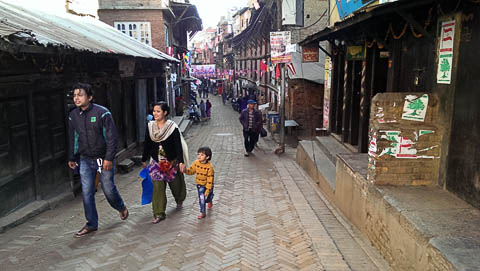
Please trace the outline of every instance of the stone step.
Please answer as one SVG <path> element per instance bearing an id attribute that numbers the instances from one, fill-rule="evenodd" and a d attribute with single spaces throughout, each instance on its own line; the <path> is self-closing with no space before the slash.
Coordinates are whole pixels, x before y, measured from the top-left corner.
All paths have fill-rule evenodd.
<path id="1" fill-rule="evenodd" d="M 117 164 L 117 168 L 119 171 L 119 172 L 124 174 L 129 172 L 133 170 L 135 165 L 135 163 L 131 160 L 129 159 L 125 159 Z"/>
<path id="2" fill-rule="evenodd" d="M 141 166 L 142 162 L 142 155 L 136 155 L 132 157 L 131 156 L 131 160 L 134 162 L 135 166 Z"/>
<path id="3" fill-rule="evenodd" d="M 183 116 L 174 116 L 172 120 L 173 121 L 177 124 L 177 125 L 179 128 L 181 124 L 184 119 Z"/>
<path id="4" fill-rule="evenodd" d="M 297 163 L 308 172 L 313 179 L 317 179 L 316 176 L 321 175 L 322 178 L 326 180 L 330 187 L 333 192 L 336 186 L 336 164 L 332 162 L 320 147 L 316 141 L 303 140 L 299 142 L 297 150 Z M 299 157 L 303 157 L 306 159 L 299 159 Z M 300 156 L 298 152 L 302 152 Z"/>
<path id="5" fill-rule="evenodd" d="M 180 131 L 183 135 L 187 132 L 190 127 L 192 123 L 193 122 L 187 119 L 183 119 L 183 121 L 181 123 L 179 127 Z"/>
<path id="6" fill-rule="evenodd" d="M 352 152 L 348 149 L 340 142 L 334 138 L 330 136 L 320 136 L 315 138 L 315 140 L 324 153 L 328 158 L 334 165 L 336 164 L 337 156 L 337 154 L 344 153 L 350 153 Z"/>

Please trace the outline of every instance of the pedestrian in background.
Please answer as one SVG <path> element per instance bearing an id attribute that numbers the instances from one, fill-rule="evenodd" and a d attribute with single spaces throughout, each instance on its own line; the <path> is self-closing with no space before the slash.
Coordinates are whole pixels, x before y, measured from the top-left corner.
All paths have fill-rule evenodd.
<path id="1" fill-rule="evenodd" d="M 243 132 L 245 149 L 246 151 L 245 156 L 249 157 L 253 150 L 258 140 L 260 132 L 263 127 L 262 118 L 260 111 L 255 109 L 254 106 L 256 104 L 255 100 L 250 99 L 248 102 L 248 107 L 241 112 L 239 119 L 243 127 Z"/>
<path id="2" fill-rule="evenodd" d="M 118 211 L 122 220 L 127 219 L 129 214 L 122 198 L 120 195 L 114 182 L 114 159 L 116 154 L 117 138 L 116 130 L 112 116 L 108 109 L 99 105 L 93 103 L 93 92 L 92 87 L 88 84 L 79 83 L 73 86 L 73 102 L 78 107 L 71 111 L 69 115 L 69 160 L 68 165 L 72 170 L 79 166 L 80 172 L 84 211 L 87 222 L 85 226 L 75 234 L 75 237 L 80 237 L 98 230 L 98 214 L 95 202 L 95 180 L 98 171 L 100 177 L 101 187 L 110 206 Z M 80 161 L 79 165 L 74 161 Z"/>
<path id="3" fill-rule="evenodd" d="M 222 97 L 222 101 L 225 106 L 225 104 L 227 99 L 227 95 L 225 91 L 222 91 L 221 95 Z"/>
<path id="4" fill-rule="evenodd" d="M 201 219 L 206 218 L 206 205 L 207 203 L 210 210 L 213 206 L 213 200 L 214 192 L 213 194 L 214 184 L 214 171 L 213 167 L 210 162 L 212 155 L 212 150 L 208 147 L 200 147 L 197 152 L 197 160 L 195 160 L 189 168 L 185 170 L 185 174 L 190 175 L 196 174 L 195 180 L 198 193 L 200 209 L 200 215 L 196 218 Z"/>
<path id="5" fill-rule="evenodd" d="M 207 99 L 205 106 L 206 108 L 206 114 L 209 119 L 211 116 L 211 110 L 212 106 L 211 102 Z"/>
<path id="6" fill-rule="evenodd" d="M 200 103 L 201 104 L 199 104 L 201 116 L 202 119 L 205 119 L 206 117 L 206 106 L 204 101 L 202 99 Z"/>
<path id="7" fill-rule="evenodd" d="M 170 112 L 170 108 L 165 102 L 161 102 L 154 105 L 153 113 L 155 120 L 148 123 L 142 158 L 143 167 L 145 168 L 149 165 L 146 161 L 150 160 L 150 166 L 152 166 L 152 159 L 157 163 L 164 161 L 168 162 L 169 167 L 168 170 L 175 176 L 166 176 L 165 179 L 157 180 L 152 177 L 153 185 L 153 193 L 152 202 L 153 218 L 152 223 L 156 224 L 165 219 L 166 215 L 165 211 L 167 202 L 166 189 L 167 182 L 170 189 L 177 204 L 177 209 L 181 209 L 186 196 L 186 187 L 183 174 L 185 167 L 184 163 L 187 161 L 188 148 L 181 134 L 177 125 L 172 121 L 166 119 Z"/>

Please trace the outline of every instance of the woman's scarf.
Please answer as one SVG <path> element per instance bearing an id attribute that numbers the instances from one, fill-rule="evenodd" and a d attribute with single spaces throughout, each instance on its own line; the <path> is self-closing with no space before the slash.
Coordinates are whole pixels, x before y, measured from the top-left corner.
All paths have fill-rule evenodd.
<path id="1" fill-rule="evenodd" d="M 167 120 L 165 124 L 160 128 L 157 126 L 155 121 L 150 121 L 148 124 L 148 128 L 150 137 L 153 142 L 155 142 L 159 143 L 165 140 L 174 132 L 175 128 L 177 128 L 179 132 L 181 140 L 183 155 L 184 163 L 189 166 L 188 157 L 188 147 L 185 140 L 176 123 L 170 120 Z"/>

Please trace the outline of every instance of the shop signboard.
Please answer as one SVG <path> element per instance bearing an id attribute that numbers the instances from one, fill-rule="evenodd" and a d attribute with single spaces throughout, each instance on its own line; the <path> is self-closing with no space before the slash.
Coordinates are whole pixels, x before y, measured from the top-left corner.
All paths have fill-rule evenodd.
<path id="1" fill-rule="evenodd" d="M 372 2 L 374 2 L 374 0 L 336 0 L 337 1 L 336 3 L 339 15 L 342 20 L 349 15 L 367 5 Z"/>
<path id="2" fill-rule="evenodd" d="M 291 63 L 291 54 L 287 52 L 287 48 L 291 45 L 291 31 L 282 31 L 280 32 L 270 32 L 271 59 L 272 64 L 283 63 Z"/>
<path id="3" fill-rule="evenodd" d="M 302 47 L 302 59 L 304 63 L 313 62 L 319 62 L 319 51 L 318 47 Z"/>

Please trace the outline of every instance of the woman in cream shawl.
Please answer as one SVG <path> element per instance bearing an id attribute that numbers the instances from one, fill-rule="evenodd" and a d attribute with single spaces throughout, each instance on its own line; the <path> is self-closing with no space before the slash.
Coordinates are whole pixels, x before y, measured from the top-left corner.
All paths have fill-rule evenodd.
<path id="1" fill-rule="evenodd" d="M 177 208 L 181 208 L 182 204 L 186 197 L 186 187 L 183 174 L 181 170 L 185 168 L 185 163 L 188 163 L 188 151 L 186 143 L 177 126 L 173 121 L 165 119 L 170 112 L 169 106 L 164 102 L 160 102 L 154 106 L 153 111 L 154 120 L 148 123 L 147 132 L 145 138 L 144 149 L 142 159 L 143 166 L 146 167 L 148 163 L 152 159 L 158 162 L 162 157 L 166 158 L 173 165 L 177 167 L 177 173 L 173 181 L 167 183 L 168 184 L 177 204 Z M 154 181 L 152 204 L 153 214 L 153 219 L 152 223 L 156 224 L 166 218 L 165 212 L 167 203 L 166 190 L 167 181 Z"/>

